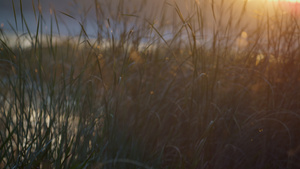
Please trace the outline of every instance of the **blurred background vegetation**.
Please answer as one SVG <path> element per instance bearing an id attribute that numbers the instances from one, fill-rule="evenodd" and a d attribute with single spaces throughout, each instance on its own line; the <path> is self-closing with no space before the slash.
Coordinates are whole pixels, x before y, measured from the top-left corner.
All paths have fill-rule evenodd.
<path id="1" fill-rule="evenodd" d="M 278 168 L 300 168 L 300 152 L 300 101 L 299 16 L 297 10 L 298 4 L 289 2 L 283 3 L 272 1 L 213 0 L 165 1 L 133 1 L 127 0 L 75 1 L 59 6 L 59 2 L 53 0 L 54 6 L 48 7 L 40 1 L 14 0 L 0 3 L 12 11 L 5 24 L 1 24 L 0 35 L 0 168 L 173 168 L 217 169 L 222 168 L 253 168 L 257 169 Z"/>

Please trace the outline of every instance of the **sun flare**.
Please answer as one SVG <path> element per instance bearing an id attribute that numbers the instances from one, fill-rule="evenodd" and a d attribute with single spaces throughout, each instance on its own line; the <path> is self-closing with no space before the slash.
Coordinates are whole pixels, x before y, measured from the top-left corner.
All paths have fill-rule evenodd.
<path id="1" fill-rule="evenodd" d="M 300 0 L 269 0 L 271 1 L 284 2 L 298 3 L 300 3 Z"/>

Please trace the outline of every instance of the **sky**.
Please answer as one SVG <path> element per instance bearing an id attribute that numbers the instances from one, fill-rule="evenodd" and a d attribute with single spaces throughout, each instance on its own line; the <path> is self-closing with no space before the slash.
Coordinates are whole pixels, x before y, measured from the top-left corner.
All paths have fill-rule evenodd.
<path id="1" fill-rule="evenodd" d="M 43 14 L 44 32 L 49 32 L 51 14 L 52 12 L 52 21 L 55 22 L 53 15 L 55 9 L 58 19 L 58 24 L 60 27 L 60 33 L 64 35 L 72 35 L 80 33 L 80 26 L 78 22 L 82 23 L 85 27 L 86 30 L 89 35 L 96 35 L 97 30 L 97 26 L 94 0 L 22 0 L 22 9 L 30 30 L 34 32 L 37 26 L 37 22 L 33 10 L 33 3 L 36 9 L 36 10 L 41 9 Z M 183 14 L 184 18 L 188 18 L 192 14 L 191 9 L 195 9 L 196 1 L 201 5 L 206 5 L 207 11 L 211 11 L 210 0 L 98 0 L 98 1 L 103 12 L 101 16 L 102 21 L 108 19 L 112 20 L 117 19 L 118 14 L 117 14 L 119 2 L 123 2 L 121 9 L 122 9 L 121 13 L 126 14 L 134 15 L 146 18 L 150 21 L 156 21 L 162 18 L 163 14 L 161 11 L 166 11 L 166 16 L 171 18 L 175 15 L 177 15 L 174 8 L 174 3 L 175 1 Z M 11 30 L 9 23 L 16 29 L 12 2 L 14 2 L 16 11 L 18 30 L 22 30 L 22 24 L 20 12 L 20 0 L 0 0 L 0 25 L 6 30 Z M 249 7 L 248 11 L 254 13 L 265 6 L 258 4 L 264 0 L 248 0 Z M 205 19 L 209 22 L 213 22 L 212 14 L 208 12 L 209 14 L 205 15 Z M 242 8 L 243 0 L 232 0 L 239 3 L 238 7 Z M 75 20 L 61 13 L 62 12 L 75 18 Z M 230 5 L 229 0 L 224 0 L 226 5 Z M 220 13 L 220 12 L 216 4 L 216 14 Z M 58 33 L 57 28 L 52 31 Z M 215 3 L 222 0 L 214 0 Z M 83 17 L 85 13 L 87 13 L 87 17 Z M 220 17 L 226 18 L 226 16 L 222 15 Z M 270 2 L 275 0 L 265 0 Z M 110 18 L 114 15 L 116 18 Z M 39 1 L 41 5 L 37 5 Z M 223 10 L 227 10 L 225 6 Z M 84 22 L 83 18 L 87 18 Z"/>
<path id="2" fill-rule="evenodd" d="M 95 5 L 94 0 L 40 0 L 40 6 L 38 0 L 22 0 L 22 8 L 23 12 L 29 27 L 32 31 L 36 29 L 36 19 L 33 11 L 33 3 L 36 10 L 41 9 L 44 17 L 44 21 L 46 25 L 50 25 L 50 16 L 54 8 L 58 17 L 59 25 L 68 25 L 68 30 L 62 26 L 61 30 L 63 34 L 68 34 L 68 32 L 72 32 L 72 27 L 74 32 L 78 32 L 79 26 L 78 21 L 81 22 L 85 11 L 89 11 L 86 18 L 88 18 L 87 20 L 86 29 L 90 32 L 96 31 L 91 28 L 97 25 L 92 25 L 92 23 L 95 24 L 96 17 L 95 16 Z M 163 1 L 157 0 L 151 0 L 153 1 L 145 0 L 124 0 L 124 7 L 122 8 L 124 13 L 128 12 L 127 13 L 139 15 L 144 15 L 148 13 L 153 10 L 152 7 L 156 6 Z M 15 22 L 12 1 L 10 0 L 0 0 L 0 24 L 7 29 L 10 29 L 9 23 L 15 27 Z M 98 0 L 100 3 L 107 18 L 113 13 L 117 11 L 119 0 Z M 21 29 L 20 0 L 13 0 L 15 6 L 17 19 L 18 23 L 18 29 Z M 146 3 L 147 8 L 143 8 L 143 10 L 139 12 L 139 7 L 142 3 Z M 76 20 L 72 19 L 61 13 L 61 12 L 65 13 L 77 19 Z"/>

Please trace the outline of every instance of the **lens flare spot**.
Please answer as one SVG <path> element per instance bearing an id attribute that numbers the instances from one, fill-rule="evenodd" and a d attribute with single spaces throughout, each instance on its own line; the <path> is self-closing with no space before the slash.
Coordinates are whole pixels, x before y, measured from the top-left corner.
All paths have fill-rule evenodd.
<path id="1" fill-rule="evenodd" d="M 248 36 L 247 32 L 242 32 L 241 35 L 242 38 L 247 38 Z"/>

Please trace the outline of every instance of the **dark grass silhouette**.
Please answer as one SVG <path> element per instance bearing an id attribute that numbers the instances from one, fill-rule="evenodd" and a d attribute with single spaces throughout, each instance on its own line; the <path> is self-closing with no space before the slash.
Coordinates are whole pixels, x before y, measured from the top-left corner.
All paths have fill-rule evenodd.
<path id="1" fill-rule="evenodd" d="M 11 35 L 1 28 L 0 64 L 1 68 L 0 113 L 0 168 L 202 168 L 299 168 L 300 91 L 299 77 L 298 18 L 274 7 L 273 12 L 266 9 L 256 18 L 249 19 L 248 2 L 238 2 L 216 1 L 209 3 L 202 1 L 191 2 L 192 7 L 190 12 L 182 11 L 182 6 L 175 3 L 165 3 L 158 17 L 155 13 L 144 16 L 124 12 L 123 1 L 119 1 L 117 10 L 109 14 L 103 12 L 106 3 L 95 1 L 94 7 L 96 18 L 98 37 L 91 37 L 85 29 L 85 14 L 79 19 L 63 11 L 53 11 L 49 34 L 43 33 L 43 12 L 36 10 L 37 26 L 36 31 L 30 30 L 21 10 L 22 23 L 14 24 L 11 20 L 11 29 L 18 38 L 11 46 Z M 60 27 L 57 20 L 57 14 L 77 21 L 81 30 L 77 36 L 63 36 L 55 35 L 52 30 Z M 19 44 L 22 38 L 27 38 L 30 43 L 29 48 Z M 23 28 L 22 32 L 17 31 L 16 25 Z M 166 11 L 173 11 L 173 15 L 169 16 Z M 148 8 L 141 3 L 140 9 Z"/>

